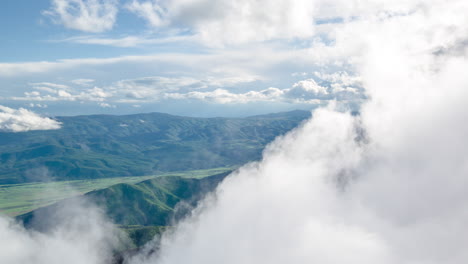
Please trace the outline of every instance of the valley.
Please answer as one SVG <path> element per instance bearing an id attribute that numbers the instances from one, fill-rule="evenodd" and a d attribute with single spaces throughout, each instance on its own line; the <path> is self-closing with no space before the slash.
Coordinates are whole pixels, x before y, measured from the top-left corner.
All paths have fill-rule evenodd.
<path id="1" fill-rule="evenodd" d="M 96 115 L 92 116 L 55 117 L 62 127 L 56 130 L 10 133 L 0 132 L 0 214 L 14 217 L 27 228 L 45 232 L 53 227 L 54 219 L 59 219 L 60 208 L 72 207 L 79 201 L 85 201 L 102 209 L 108 219 L 127 235 L 131 242 L 124 250 L 139 248 L 190 213 L 205 196 L 213 191 L 222 180 L 238 167 L 248 162 L 260 159 L 264 147 L 276 137 L 286 133 L 311 116 L 305 110 L 241 118 L 194 118 L 155 113 L 121 116 Z"/>

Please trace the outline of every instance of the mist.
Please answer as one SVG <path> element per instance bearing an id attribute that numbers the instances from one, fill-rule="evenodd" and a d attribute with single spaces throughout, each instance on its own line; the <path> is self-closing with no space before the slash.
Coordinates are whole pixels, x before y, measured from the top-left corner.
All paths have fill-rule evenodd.
<path id="1" fill-rule="evenodd" d="M 126 238 L 105 216 L 102 210 L 96 207 L 93 202 L 82 198 L 75 198 L 63 202 L 41 214 L 36 214 L 34 221 L 27 229 L 21 224 L 5 217 L 0 217 L 0 235 L 1 239 L 0 262 L 11 264 L 54 264 L 64 263 L 81 264 L 85 263 L 98 264 L 111 263 L 114 252 L 126 243 Z"/>
<path id="2" fill-rule="evenodd" d="M 127 258 L 126 264 L 239 263 L 282 263 L 436 264 L 462 264 L 468 262 L 468 230 L 466 226 L 468 219 L 468 110 L 467 40 L 468 36 L 468 3 L 464 1 L 392 1 L 391 5 L 383 1 L 336 1 L 316 1 L 316 6 L 326 5 L 330 17 L 345 17 L 346 22 L 315 27 L 316 32 L 326 32 L 334 40 L 330 45 L 312 44 L 309 57 L 331 67 L 340 67 L 360 77 L 367 99 L 356 116 L 336 102 L 314 111 L 312 118 L 293 131 L 277 139 L 266 148 L 261 161 L 245 165 L 227 178 L 192 214 L 159 240 L 148 244 L 144 252 Z M 112 226 L 95 207 L 86 205 L 82 211 L 89 217 L 69 218 L 73 211 L 60 213 L 67 220 L 44 233 L 27 231 L 10 220 L 0 219 L 0 235 L 2 239 L 1 263 L 63 263 L 64 259 L 69 263 L 108 263 L 116 238 Z M 158 253 L 148 253 L 157 245 Z"/>

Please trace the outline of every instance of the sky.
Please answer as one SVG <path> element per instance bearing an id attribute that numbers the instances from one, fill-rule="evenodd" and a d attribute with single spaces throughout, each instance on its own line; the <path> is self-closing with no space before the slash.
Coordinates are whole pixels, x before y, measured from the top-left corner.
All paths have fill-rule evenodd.
<path id="1" fill-rule="evenodd" d="M 21 108 L 47 116 L 91 114 L 124 114 L 155 111 L 188 116 L 244 116 L 298 109 L 311 110 L 335 100 L 347 108 L 357 109 L 366 97 L 360 83 L 360 79 L 346 63 L 331 61 L 321 55 L 323 48 L 334 43 L 327 26 L 341 24 L 345 18 L 336 16 L 331 12 L 300 7 L 308 1 L 296 0 L 289 4 L 282 1 L 254 1 L 250 2 L 190 0 L 166 1 L 162 0 L 7 0 L 0 3 L 0 51 L 0 105 L 17 110 Z"/>

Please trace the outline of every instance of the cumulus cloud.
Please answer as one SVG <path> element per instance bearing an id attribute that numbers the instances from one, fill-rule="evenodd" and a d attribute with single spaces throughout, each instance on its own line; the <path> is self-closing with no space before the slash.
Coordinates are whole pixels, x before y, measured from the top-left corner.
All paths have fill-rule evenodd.
<path id="1" fill-rule="evenodd" d="M 167 99 L 172 99 L 197 98 L 197 96 L 190 96 L 197 94 L 211 93 L 210 91 L 200 92 L 200 90 L 207 90 L 220 87 L 232 87 L 236 85 L 254 82 L 260 79 L 258 76 L 242 75 L 236 76 L 214 76 L 201 78 L 185 77 L 168 77 L 156 76 L 133 79 L 128 79 L 119 81 L 112 85 L 109 89 L 124 97 L 118 100 L 121 102 L 148 101 L 155 101 Z"/>
<path id="2" fill-rule="evenodd" d="M 59 101 L 69 101 L 92 102 L 104 102 L 107 98 L 112 97 L 112 91 L 107 91 L 102 88 L 97 87 L 81 89 L 75 89 L 67 85 L 44 82 L 42 83 L 34 83 L 30 84 L 35 91 L 25 92 L 23 97 L 12 97 L 11 100 L 24 101 L 52 101 L 50 102 Z M 82 79 L 77 80 L 70 81 L 80 86 L 88 87 L 94 80 Z"/>
<path id="3" fill-rule="evenodd" d="M 254 90 L 242 93 L 238 93 L 232 92 L 226 89 L 219 88 L 211 91 L 194 91 L 183 93 L 175 92 L 163 94 L 163 98 L 176 99 L 194 99 L 224 104 L 258 102 L 274 102 L 297 103 L 315 104 L 320 105 L 333 100 L 341 100 L 339 101 L 351 100 L 358 101 L 364 99 L 363 94 L 359 92 L 356 88 L 338 89 L 334 88 L 340 83 L 332 83 L 330 88 L 319 85 L 314 79 L 306 79 L 293 84 L 291 88 L 282 89 L 273 87 L 261 90 Z M 352 89 L 352 95 L 349 95 L 350 89 Z"/>
<path id="4" fill-rule="evenodd" d="M 328 95 L 328 93 L 327 88 L 319 85 L 312 79 L 306 79 L 308 80 L 303 80 L 296 83 L 293 86 L 289 91 L 292 95 L 297 94 L 297 97 L 304 97 L 305 94 L 311 94 L 317 96 L 321 96 Z"/>
<path id="5" fill-rule="evenodd" d="M 9 132 L 22 132 L 34 130 L 52 130 L 61 128 L 61 123 L 55 120 L 46 117 L 42 117 L 35 113 L 23 108 L 18 109 L 14 109 L 4 106 L 0 106 L 0 131 Z"/>
<path id="6" fill-rule="evenodd" d="M 61 24 L 68 28 L 88 32 L 103 32 L 112 29 L 116 21 L 116 17 L 118 12 L 118 0 L 53 0 L 50 10 L 45 11 L 44 14 L 53 18 L 55 22 Z"/>
<path id="7" fill-rule="evenodd" d="M 234 104 L 254 102 L 300 102 L 305 103 L 320 104 L 321 100 L 316 97 L 303 94 L 293 94 L 297 90 L 287 89 L 282 89 L 271 87 L 266 89 L 258 91 L 250 91 L 243 93 L 234 93 L 224 89 L 218 89 L 211 91 L 199 92 L 201 91 L 196 91 L 185 93 L 165 93 L 163 98 L 174 99 L 193 99 L 224 104 Z"/>
<path id="8" fill-rule="evenodd" d="M 124 103 L 147 102 L 153 102 L 165 100 L 196 100 L 222 104 L 242 104 L 254 102 L 294 103 L 319 105 L 331 100 L 348 101 L 359 101 L 364 99 L 362 89 L 349 81 L 345 87 L 341 79 L 333 80 L 327 75 L 321 74 L 319 80 L 326 80 L 327 87 L 320 85 L 313 79 L 307 79 L 296 82 L 289 88 L 282 89 L 271 87 L 265 89 L 236 92 L 232 91 L 236 86 L 255 82 L 262 79 L 258 76 L 248 75 L 226 76 L 211 76 L 202 78 L 184 77 L 170 77 L 156 76 L 121 80 L 107 86 L 82 89 L 76 89 L 66 85 L 51 83 L 47 82 L 30 84 L 35 91 L 25 92 L 23 97 L 12 97 L 13 100 L 34 101 L 66 101 L 99 102 L 101 106 L 108 106 L 110 102 Z M 70 82 L 84 86 L 89 86 L 90 80 L 73 80 Z M 353 79 L 346 73 L 340 72 L 335 76 L 347 76 L 343 78 Z"/>
<path id="9" fill-rule="evenodd" d="M 209 96 L 210 93 L 216 94 L 219 92 L 210 90 L 220 87 L 233 87 L 240 84 L 250 83 L 261 79 L 257 76 L 241 75 L 235 76 L 210 76 L 202 78 L 184 77 L 168 77 L 156 76 L 133 79 L 126 79 L 101 87 L 88 88 L 94 80 L 83 79 L 73 80 L 70 82 L 78 86 L 76 87 L 48 82 L 36 83 L 29 83 L 33 90 L 24 93 L 24 96 L 17 96 L 11 97 L 8 99 L 19 101 L 53 102 L 62 101 L 93 102 L 99 102 L 99 105 L 106 107 L 116 107 L 109 102 L 125 103 L 144 102 L 153 102 L 168 99 L 185 99 L 189 98 L 196 99 L 213 98 L 217 96 Z M 256 92 L 252 92 L 248 97 L 254 98 Z M 206 92 L 198 93 L 194 91 L 207 90 L 212 92 Z M 222 104 L 225 100 L 216 100 Z M 264 90 L 259 93 L 269 93 Z M 238 95 L 232 94 L 233 99 Z"/>
<path id="10" fill-rule="evenodd" d="M 211 91 L 199 92 L 201 91 L 196 91 L 185 93 L 168 93 L 164 94 L 164 97 L 170 99 L 193 99 L 205 101 L 225 104 L 234 103 L 244 103 L 262 101 L 274 101 L 281 97 L 283 93 L 280 89 L 276 88 L 269 88 L 264 90 L 258 91 L 251 91 L 244 93 L 233 93 L 225 89 L 218 89 Z"/>

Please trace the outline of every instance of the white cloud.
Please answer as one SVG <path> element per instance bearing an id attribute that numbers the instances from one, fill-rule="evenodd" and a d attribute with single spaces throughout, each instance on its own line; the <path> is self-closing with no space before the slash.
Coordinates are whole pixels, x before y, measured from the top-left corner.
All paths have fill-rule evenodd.
<path id="1" fill-rule="evenodd" d="M 345 85 L 350 86 L 359 85 L 362 81 L 360 77 L 358 76 L 353 76 L 348 74 L 350 73 L 346 72 L 340 72 L 328 73 L 314 72 L 314 75 L 323 80 L 324 80 L 335 83 L 341 83 Z"/>
<path id="2" fill-rule="evenodd" d="M 161 1 L 156 0 L 152 1 L 143 1 L 141 2 L 136 0 L 132 0 L 132 2 L 127 4 L 126 7 L 127 9 L 147 21 L 148 24 L 153 27 L 160 27 L 166 23 L 163 17 L 166 12 L 162 6 L 160 5 Z"/>
<path id="3" fill-rule="evenodd" d="M 308 75 L 308 73 L 306 72 L 295 72 L 290 75 L 294 77 L 300 76 L 303 77 Z"/>
<path id="4" fill-rule="evenodd" d="M 164 99 L 173 99 L 194 98 L 198 97 L 187 95 L 190 93 L 196 94 L 200 93 L 203 94 L 206 92 L 194 92 L 194 91 L 210 89 L 221 87 L 231 87 L 240 84 L 252 82 L 260 78 L 256 76 L 250 76 L 238 76 L 234 77 L 224 76 L 211 76 L 200 79 L 189 77 L 164 77 L 158 76 L 123 80 L 116 82 L 110 89 L 124 98 L 120 102 L 152 101 L 156 101 Z"/>
<path id="5" fill-rule="evenodd" d="M 76 200 L 69 200 L 64 204 L 55 210 L 51 210 L 48 215 L 35 215 L 35 220 L 44 230 L 37 231 L 31 230 L 27 230 L 19 224 L 2 216 L 0 218 L 0 234 L 2 238 L 0 256 L 1 263 L 18 264 L 30 263 L 45 264 L 58 264 L 66 262 L 72 264 L 81 264 L 86 263 L 93 264 L 112 263 L 112 258 L 113 250 L 125 241 L 118 239 L 120 235 L 116 228 L 106 219 L 101 210 L 87 202 L 75 199 Z"/>
<path id="6" fill-rule="evenodd" d="M 9 132 L 22 132 L 34 130 L 52 130 L 61 128 L 61 123 L 57 121 L 50 118 L 40 116 L 26 109 L 21 108 L 19 109 L 14 109 L 4 106 L 0 106 L 0 131 Z"/>
<path id="7" fill-rule="evenodd" d="M 116 87 L 131 90 L 139 90 L 142 88 L 150 88 L 156 91 L 167 91 L 190 90 L 194 90 L 203 89 L 211 87 L 221 87 L 239 85 L 237 84 L 253 82 L 261 79 L 259 78 L 261 77 L 245 75 L 246 76 L 210 76 L 202 78 L 184 77 L 170 77 L 156 76 L 133 79 L 121 80 L 116 83 Z"/>
<path id="8" fill-rule="evenodd" d="M 36 97 L 40 96 L 40 92 L 36 91 L 31 91 L 33 92 L 25 92 L 25 95 L 28 97 Z"/>
<path id="9" fill-rule="evenodd" d="M 52 6 L 50 10 L 44 11 L 45 14 L 53 18 L 55 22 L 59 23 L 68 28 L 88 32 L 103 32 L 112 29 L 115 23 L 118 10 L 118 0 L 52 0 Z"/>
<path id="10" fill-rule="evenodd" d="M 76 80 L 72 80 L 71 83 L 81 86 L 88 86 L 93 85 L 91 84 L 95 82 L 95 80 L 91 79 L 74 79 Z"/>
<path id="11" fill-rule="evenodd" d="M 30 102 L 29 107 L 34 108 L 34 107 L 41 108 L 48 108 L 48 105 L 46 104 L 37 104 L 31 103 Z"/>
<path id="12" fill-rule="evenodd" d="M 295 83 L 291 88 L 281 89 L 272 87 L 262 90 L 254 90 L 242 93 L 235 93 L 228 90 L 219 88 L 211 91 L 190 91 L 185 93 L 175 92 L 165 92 L 162 96 L 167 99 L 194 99 L 211 102 L 226 104 L 230 104 L 256 102 L 275 102 L 296 103 L 323 104 L 330 100 L 345 99 L 342 98 L 343 92 L 349 92 L 349 90 L 337 90 L 335 87 L 329 94 L 328 90 L 329 88 L 318 85 L 312 78 Z M 346 99 L 360 101 L 363 97 L 363 95 L 354 90 L 351 92 L 355 95 Z"/>
<path id="13" fill-rule="evenodd" d="M 348 87 L 362 86 L 370 96 L 357 117 L 331 107 L 314 112 L 313 118 L 295 131 L 279 139 L 267 148 L 261 162 L 249 164 L 227 179 L 218 190 L 215 197 L 211 197 L 186 221 L 179 225 L 175 233 L 167 234 L 157 255 L 148 259 L 135 257 L 132 263 L 189 263 L 287 263 L 434 264 L 464 264 L 468 259 L 467 245 L 468 197 L 468 148 L 467 133 L 468 76 L 463 72 L 468 66 L 466 47 L 459 48 L 460 39 L 466 39 L 468 24 L 468 3 L 464 1 L 347 1 L 357 9 L 363 16 L 345 26 L 339 25 L 335 33 L 337 42 L 331 44 L 331 48 L 344 53 L 352 53 L 354 69 L 359 80 L 351 80 L 341 74 L 321 77 Z M 458 51 L 441 54 L 434 51 L 441 47 L 454 47 Z M 380 12 L 387 3 L 387 12 Z M 331 7 L 340 2 L 330 1 Z"/>
<path id="14" fill-rule="evenodd" d="M 227 90 L 223 89 L 217 89 L 212 91 L 204 92 L 195 91 L 186 93 L 165 93 L 163 98 L 170 99 L 193 99 L 224 104 L 239 103 L 243 103 L 263 101 L 275 101 L 282 96 L 283 92 L 277 88 L 269 88 L 264 90 L 258 91 L 251 91 L 244 93 L 233 93 Z"/>
<path id="15" fill-rule="evenodd" d="M 254 102 L 263 102 L 311 104 L 322 104 L 327 101 L 333 100 L 348 101 L 359 101 L 363 99 L 362 92 L 350 87 L 341 88 L 342 81 L 331 83 L 329 87 L 321 86 L 313 79 L 306 79 L 293 84 L 291 88 L 281 89 L 272 87 L 261 90 L 250 90 L 242 92 L 236 92 L 229 90 L 239 85 L 251 83 L 261 79 L 260 77 L 247 75 L 243 76 L 210 76 L 200 79 L 189 77 L 168 77 L 156 76 L 133 79 L 125 79 L 104 87 L 97 87 L 84 89 L 75 89 L 64 85 L 49 83 L 32 84 L 33 88 L 40 91 L 25 92 L 23 97 L 11 97 L 12 100 L 33 101 L 66 101 L 99 102 L 101 106 L 110 106 L 109 102 L 124 103 L 153 102 L 167 100 L 195 100 L 211 102 L 221 104 L 242 104 Z"/>
<path id="16" fill-rule="evenodd" d="M 101 106 L 103 108 L 117 108 L 115 107 L 117 106 L 106 103 L 102 103 L 104 102 L 100 103 L 99 102 L 99 106 Z"/>
<path id="17" fill-rule="evenodd" d="M 268 68 L 269 65 L 277 65 L 283 62 L 296 59 L 302 61 L 306 54 L 293 51 L 277 51 L 261 48 L 252 48 L 242 51 L 228 50 L 204 54 L 186 53 L 167 53 L 131 56 L 125 56 L 106 58 L 63 59 L 54 61 L 7 63 L 0 63 L 0 76 L 10 77 L 23 76 L 29 76 L 32 74 L 48 74 L 60 72 L 76 72 L 88 67 L 98 68 L 102 67 L 115 66 L 127 67 L 131 64 L 146 67 L 150 66 L 154 67 L 163 65 L 177 71 L 185 71 L 184 74 L 202 73 L 234 75 L 244 75 L 259 76 L 258 72 L 262 69 Z"/>
<path id="18" fill-rule="evenodd" d="M 77 90 L 73 88 L 66 85 L 57 84 L 44 82 L 45 83 L 35 83 L 31 84 L 35 90 L 40 90 L 38 91 L 25 92 L 23 97 L 17 96 L 11 97 L 8 99 L 19 101 L 52 101 L 50 102 L 59 101 L 78 101 L 103 102 L 108 98 L 112 97 L 112 91 L 106 91 L 103 89 L 98 87 L 82 89 Z M 89 80 L 78 80 L 82 87 L 84 83 L 87 87 L 90 82 Z"/>
<path id="19" fill-rule="evenodd" d="M 318 78 L 329 83 L 330 83 L 330 88 L 332 93 L 346 95 L 350 95 L 362 93 L 363 88 L 362 87 L 362 81 L 359 76 L 349 75 L 349 73 L 341 71 L 342 72 L 327 73 L 315 72 L 314 75 Z"/>
<path id="20" fill-rule="evenodd" d="M 218 46 L 226 44 L 239 44 L 254 41 L 261 41 L 273 39 L 292 38 L 305 38 L 313 36 L 314 32 L 312 25 L 314 24 L 314 2 L 306 0 L 280 1 L 269 1 L 265 0 L 257 1 L 248 0 L 234 1 L 225 0 L 217 1 L 191 0 L 159 1 L 155 0 L 143 1 L 134 0 L 126 8 L 143 18 L 153 27 L 158 28 L 169 25 L 182 28 L 187 27 L 192 29 L 196 35 L 205 45 Z"/>
<path id="21" fill-rule="evenodd" d="M 296 83 L 295 83 L 290 91 L 292 93 L 300 93 L 298 94 L 310 93 L 316 96 L 325 95 L 329 94 L 328 93 L 327 88 L 319 85 L 312 79 L 306 79 L 308 80 L 303 80 Z"/>
<path id="22" fill-rule="evenodd" d="M 224 104 L 232 104 L 256 102 L 273 102 L 296 103 L 319 104 L 323 104 L 328 101 L 337 99 L 335 94 L 330 94 L 327 92 L 327 88 L 317 85 L 314 80 L 310 80 L 301 81 L 295 84 L 292 88 L 282 89 L 272 87 L 258 91 L 254 90 L 243 93 L 234 93 L 224 89 L 216 89 L 212 91 L 195 91 L 184 93 L 173 92 L 171 93 L 164 93 L 162 98 L 169 99 L 193 99 Z M 357 95 L 356 100 L 361 98 Z"/>
<path id="23" fill-rule="evenodd" d="M 83 44 L 94 45 L 98 45 L 118 47 L 136 47 L 141 46 L 162 44 L 184 42 L 190 41 L 194 42 L 196 40 L 190 36 L 178 36 L 162 37 L 158 38 L 142 36 L 129 36 L 113 38 L 112 37 L 86 36 L 79 36 L 63 39 L 54 42 L 66 42 Z"/>
<path id="24" fill-rule="evenodd" d="M 61 89 L 66 90 L 70 88 L 66 85 L 53 83 L 47 82 L 40 82 L 38 83 L 30 83 L 30 85 L 34 87 L 36 89 L 40 89 L 44 87 L 46 88 Z"/>
<path id="25" fill-rule="evenodd" d="M 59 90 L 58 89 L 57 94 L 59 97 L 72 98 L 72 95 L 71 94 L 67 92 L 62 90 Z"/>
<path id="26" fill-rule="evenodd" d="M 118 82 L 113 86 L 113 90 L 117 93 L 125 93 L 126 99 L 120 100 L 120 102 L 155 101 L 167 99 L 175 99 L 180 100 L 191 99 L 211 102 L 223 104 L 230 104 L 256 102 L 281 102 L 321 104 L 321 99 L 330 100 L 336 99 L 335 94 L 329 94 L 326 87 L 319 86 L 313 79 L 304 80 L 294 84 L 292 88 L 282 89 L 272 87 L 262 90 L 253 90 L 241 93 L 237 93 L 230 91 L 224 87 L 234 86 L 239 83 L 256 81 L 256 77 L 238 77 L 216 78 L 209 78 L 202 80 L 191 78 L 184 78 L 148 77 L 144 78 L 131 80 L 125 80 Z"/>

